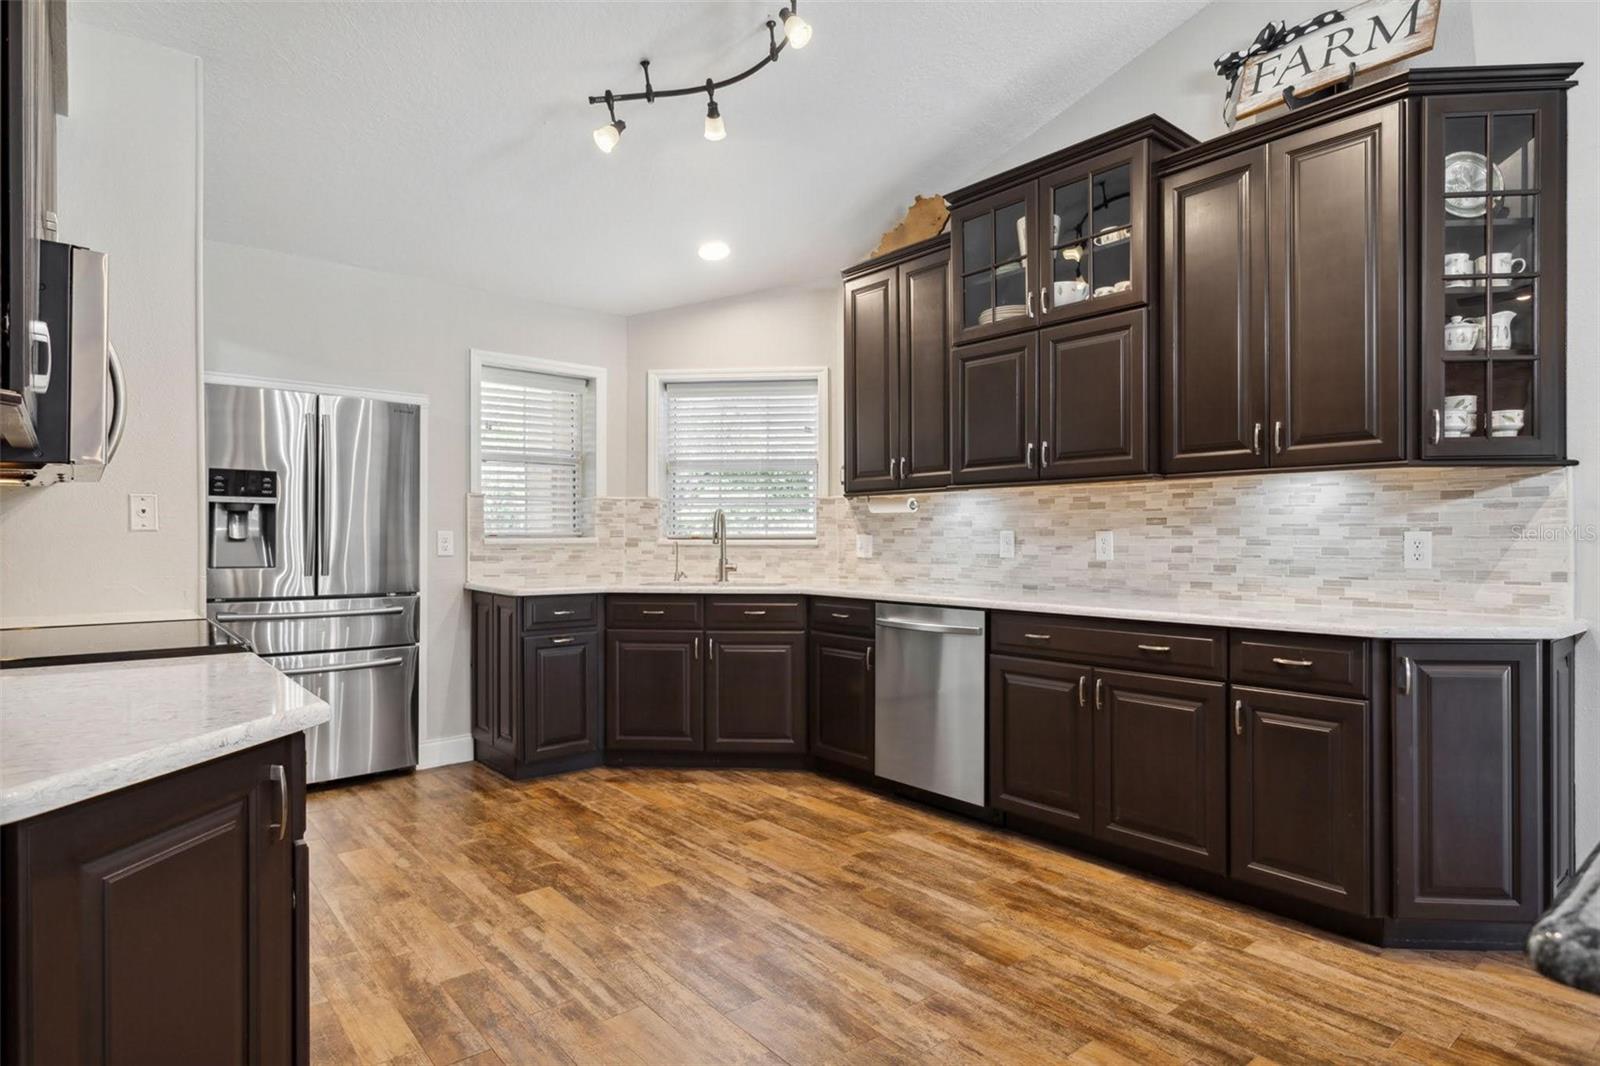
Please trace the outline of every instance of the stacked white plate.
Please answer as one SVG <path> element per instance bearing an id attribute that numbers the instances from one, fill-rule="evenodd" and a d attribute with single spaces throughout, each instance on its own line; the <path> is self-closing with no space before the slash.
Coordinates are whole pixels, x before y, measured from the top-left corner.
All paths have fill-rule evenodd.
<path id="1" fill-rule="evenodd" d="M 1009 304 L 982 311 L 978 317 L 979 324 L 989 324 L 1026 316 L 1028 311 L 1024 304 Z"/>

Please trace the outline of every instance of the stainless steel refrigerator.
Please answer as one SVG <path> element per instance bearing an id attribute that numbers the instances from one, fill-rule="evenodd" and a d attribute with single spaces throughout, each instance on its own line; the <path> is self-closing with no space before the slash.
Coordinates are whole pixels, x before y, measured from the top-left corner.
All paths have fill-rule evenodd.
<path id="1" fill-rule="evenodd" d="M 259 655 L 331 704 L 333 718 L 307 735 L 307 780 L 321 782 L 416 765 L 420 487 L 419 409 L 413 405 L 325 394 L 208 383 L 206 389 L 208 493 L 207 580 L 208 614 L 215 622 L 250 644 Z"/>

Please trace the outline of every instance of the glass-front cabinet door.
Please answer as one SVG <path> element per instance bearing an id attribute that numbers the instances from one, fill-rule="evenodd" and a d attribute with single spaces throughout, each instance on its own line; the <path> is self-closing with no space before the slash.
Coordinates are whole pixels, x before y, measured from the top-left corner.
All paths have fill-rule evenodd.
<path id="1" fill-rule="evenodd" d="M 1424 114 L 1421 351 L 1423 372 L 1422 455 L 1433 458 L 1561 459 L 1564 455 L 1564 165 L 1561 99 L 1556 92 L 1429 98 Z"/>
<path id="2" fill-rule="evenodd" d="M 1125 148 L 1070 165 L 1040 179 L 1034 232 L 1039 235 L 1038 304 L 1043 322 L 1058 322 L 1146 303 L 1146 259 L 1149 146 L 1143 140 Z"/>
<path id="3" fill-rule="evenodd" d="M 1036 327 L 1038 310 L 1034 292 L 1030 224 L 1033 217 L 1036 191 L 1032 181 L 968 203 L 952 213 L 951 223 L 953 263 L 951 297 L 955 342 L 960 343 Z"/>

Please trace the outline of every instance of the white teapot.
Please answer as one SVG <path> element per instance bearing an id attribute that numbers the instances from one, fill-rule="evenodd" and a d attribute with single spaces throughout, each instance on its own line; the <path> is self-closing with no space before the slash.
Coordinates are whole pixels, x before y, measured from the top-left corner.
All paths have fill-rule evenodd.
<path id="1" fill-rule="evenodd" d="M 1511 336 L 1512 321 L 1517 316 L 1517 312 L 1513 310 L 1503 310 L 1492 313 L 1491 342 L 1493 348 L 1499 350 L 1509 349 L 1512 345 Z"/>

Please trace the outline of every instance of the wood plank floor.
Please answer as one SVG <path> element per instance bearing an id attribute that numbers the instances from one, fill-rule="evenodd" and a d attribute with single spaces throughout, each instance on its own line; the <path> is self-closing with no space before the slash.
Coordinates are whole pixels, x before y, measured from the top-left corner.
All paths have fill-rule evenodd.
<path id="1" fill-rule="evenodd" d="M 1540 979 L 1517 954 L 1380 951 L 1004 833 L 956 820 L 807 773 L 601 769 L 519 785 L 470 764 L 313 793 L 308 804 L 313 863 L 312 1060 L 321 1063 L 777 1063 L 1600 1062 L 1600 1000 Z"/>

